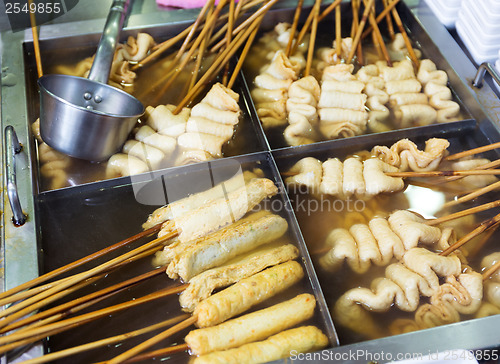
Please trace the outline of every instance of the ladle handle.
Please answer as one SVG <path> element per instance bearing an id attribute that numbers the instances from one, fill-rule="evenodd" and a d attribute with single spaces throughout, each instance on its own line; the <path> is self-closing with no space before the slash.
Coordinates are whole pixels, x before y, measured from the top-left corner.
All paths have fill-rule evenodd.
<path id="1" fill-rule="evenodd" d="M 109 76 L 112 63 L 120 32 L 124 23 L 130 0 L 114 0 L 107 18 L 104 30 L 98 45 L 94 61 L 89 74 L 88 79 L 102 83 L 107 83 Z"/>
<path id="2" fill-rule="evenodd" d="M 473 86 L 478 88 L 482 87 L 485 74 L 488 72 L 496 83 L 500 86 L 500 76 L 497 71 L 494 65 L 488 62 L 483 62 L 478 69 L 472 84 Z"/>
<path id="3" fill-rule="evenodd" d="M 6 171 L 7 186 L 7 193 L 13 216 L 13 223 L 18 226 L 22 225 L 26 222 L 27 216 L 23 213 L 17 188 L 15 160 L 15 155 L 22 151 L 22 146 L 19 142 L 17 135 L 13 127 L 10 125 L 5 128 L 5 139 L 6 161 L 5 167 Z"/>

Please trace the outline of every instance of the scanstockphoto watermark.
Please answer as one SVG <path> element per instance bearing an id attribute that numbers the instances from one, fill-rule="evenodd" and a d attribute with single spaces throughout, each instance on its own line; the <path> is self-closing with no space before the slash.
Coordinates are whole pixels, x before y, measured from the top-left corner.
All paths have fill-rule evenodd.
<path id="1" fill-rule="evenodd" d="M 359 349 L 357 350 L 351 350 L 344 352 L 335 352 L 327 350 L 323 350 L 318 352 L 308 353 L 301 353 L 296 350 L 290 351 L 290 359 L 293 360 L 317 362 L 323 361 L 326 362 L 343 362 L 350 361 L 357 362 L 355 361 L 364 362 L 385 362 L 405 360 L 422 360 L 426 354 L 405 352 L 396 353 L 380 351 L 381 352 L 373 352 L 363 349 Z"/>
<path id="2" fill-rule="evenodd" d="M 285 206 L 282 200 L 278 199 L 266 200 L 262 203 L 253 209 L 256 210 L 269 209 L 275 211 L 279 211 L 283 209 L 289 210 L 290 209 L 298 213 L 309 215 L 320 212 L 361 212 L 365 210 L 366 204 L 364 200 L 354 199 L 348 198 L 344 199 L 326 195 L 322 191 L 309 188 L 303 185 L 287 184 L 284 191 L 280 188 L 281 192 L 288 193 L 291 204 L 291 206 Z"/>
<path id="3" fill-rule="evenodd" d="M 7 16 L 12 32 L 22 31 L 31 27 L 31 16 L 34 16 L 36 25 L 39 26 L 55 19 L 65 14 L 74 8 L 80 0 L 3 0 L 3 8 L 4 14 L 1 14 Z"/>

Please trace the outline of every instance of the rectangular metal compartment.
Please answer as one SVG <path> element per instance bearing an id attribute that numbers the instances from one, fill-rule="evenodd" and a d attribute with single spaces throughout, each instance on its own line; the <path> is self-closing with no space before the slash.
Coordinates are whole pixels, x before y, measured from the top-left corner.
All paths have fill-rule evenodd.
<path id="1" fill-rule="evenodd" d="M 28 182 L 20 181 L 23 206 L 31 214 L 28 224 L 14 232 L 11 226 L 6 228 L 4 239 L 10 239 L 8 245 L 4 241 L 5 275 L 4 288 L 9 288 L 38 274 L 37 263 L 43 260 L 42 271 L 61 264 L 138 231 L 150 208 L 135 203 L 129 179 L 125 178 L 92 183 L 62 190 L 39 193 L 33 141 L 29 128 L 38 101 L 34 86 L 35 72 L 32 54 L 32 42 L 24 40 L 21 34 L 3 37 L 5 44 L 15 44 L 14 50 L 3 58 L 4 75 L 11 72 L 24 75 L 24 79 L 18 79 L 15 85 L 2 85 L 2 127 L 12 123 L 17 125 L 25 151 L 21 165 L 27 166 L 21 170 L 30 177 Z M 275 156 L 281 169 L 285 167 L 287 158 L 294 158 L 309 152 L 321 155 L 326 151 L 337 151 L 378 144 L 385 144 L 402 137 L 422 135 L 431 136 L 455 135 L 464 131 L 471 132 L 465 137 L 461 137 L 454 147 L 458 149 L 464 149 L 499 140 L 498 127 L 492 122 L 466 84 L 444 57 L 436 44 L 407 7 L 402 3 L 397 6 L 411 37 L 437 65 L 448 73 L 454 93 L 466 108 L 474 120 L 370 135 L 318 143 L 311 146 L 277 149 L 271 149 L 272 153 L 260 153 L 229 159 L 238 161 L 247 166 L 261 162 L 269 177 L 282 184 L 274 163 Z M 391 353 L 410 352 L 427 354 L 457 348 L 474 349 L 497 347 L 499 339 L 497 328 L 500 323 L 500 315 L 427 330 L 349 345 L 341 345 L 328 351 L 342 356 L 343 361 L 367 362 L 362 358 L 353 361 L 350 353 L 362 350 L 378 353 L 382 351 Z M 70 28 L 67 36 L 61 36 L 56 32 L 58 27 L 41 34 L 42 48 L 50 50 L 72 46 L 89 46 L 97 43 L 101 25 L 90 22 L 88 28 Z M 293 212 L 283 212 L 289 221 L 293 238 L 301 247 L 312 288 L 320 299 L 321 318 L 333 346 L 336 342 L 335 329 L 330 324 L 330 319 L 312 266 Z M 142 30 L 149 32 L 156 37 L 163 37 L 183 29 L 188 22 L 176 22 L 166 25 L 160 22 L 152 27 L 145 19 L 139 18 L 131 22 L 132 26 L 123 33 L 123 39 Z M 277 22 L 292 19 L 294 9 L 271 10 L 262 25 L 269 30 Z M 171 177 L 179 173 L 195 173 L 202 165 L 195 165 L 159 172 Z M 245 97 L 253 122 L 257 121 L 251 102 Z M 120 206 L 123 201 L 134 207 L 133 214 Z M 225 159 L 212 162 L 214 166 L 224 166 Z M 289 204 L 288 198 L 282 194 L 279 198 L 284 204 Z M 10 224 L 8 212 L 4 218 L 5 224 Z M 78 220 L 77 229 L 73 229 L 70 224 Z M 257 135 L 261 126 L 253 124 Z M 269 145 L 264 140 L 264 149 L 269 150 Z M 92 336 L 92 331 L 88 330 L 85 334 Z M 88 240 L 93 240 L 93 245 L 88 244 Z M 23 264 L 27 264 L 27 269 L 23 269 Z M 158 285 L 164 283 L 157 280 Z"/>
<path id="2" fill-rule="evenodd" d="M 124 178 L 102 182 L 97 190 L 90 185 L 72 189 L 55 191 L 39 194 L 37 201 L 37 214 L 41 217 L 38 229 L 43 261 L 42 273 L 50 271 L 139 232 L 148 215 L 161 204 L 161 200 L 168 197 L 161 194 L 163 190 L 158 188 L 158 184 L 172 187 L 187 184 L 191 187 L 189 193 L 193 193 L 207 189 L 207 177 L 214 176 L 213 185 L 230 177 L 239 170 L 260 169 L 280 187 L 281 181 L 270 153 L 263 152 L 241 157 L 228 158 L 189 166 L 173 168 L 147 177 Z M 141 328 L 181 314 L 177 296 L 173 295 L 114 315 L 111 319 L 99 320 L 63 334 L 49 338 L 46 344 L 47 350 L 54 351 L 92 340 L 111 336 Z M 329 338 L 332 346 L 337 345 L 338 341 L 313 268 L 285 194 L 281 193 L 265 204 L 264 208 L 272 210 L 286 219 L 289 224 L 288 236 L 291 243 L 299 247 L 301 258 L 306 274 L 302 282 L 254 308 L 260 309 L 293 297 L 299 293 L 312 292 L 317 298 L 317 312 L 314 318 L 306 323 L 318 325 Z M 163 274 L 104 302 L 107 306 L 178 284 Z M 128 340 L 121 345 L 64 359 L 57 362 L 86 362 L 108 359 L 146 339 L 147 335 L 136 339 Z M 104 280 L 108 285 L 146 272 L 151 269 L 151 258 L 144 258 L 113 273 Z M 168 342 L 181 342 L 188 329 L 172 338 Z M 174 361 L 188 361 L 188 354 L 176 354 Z M 141 203 L 154 196 L 159 203 L 151 205 Z M 110 259 L 113 255 L 100 258 L 99 262 Z M 99 289 L 101 281 L 92 290 Z M 93 262 L 90 267 L 94 266 L 97 262 Z"/>
<path id="3" fill-rule="evenodd" d="M 281 173 L 288 171 L 297 161 L 305 157 L 312 157 L 324 161 L 330 158 L 338 158 L 342 160 L 348 155 L 364 150 L 370 150 L 377 145 L 389 146 L 403 138 L 407 138 L 423 148 L 426 140 L 435 137 L 448 139 L 450 143 L 449 152 L 454 153 L 488 144 L 490 139 L 500 140 L 500 131 L 478 128 L 473 121 L 465 121 L 446 125 L 439 128 L 416 129 L 409 133 L 401 131 L 390 135 L 386 135 L 381 140 L 374 135 L 370 135 L 363 138 L 357 138 L 349 143 L 345 140 L 337 143 L 329 142 L 295 148 L 286 148 L 272 152 Z M 468 335 L 472 325 L 494 330 L 494 319 L 491 324 L 487 321 L 474 319 L 436 328 L 369 341 L 361 335 L 357 335 L 339 326 L 335 326 L 339 336 L 340 348 L 332 350 L 332 353 L 343 353 L 347 350 L 365 350 L 379 353 L 384 352 L 395 357 L 403 348 L 397 344 L 400 337 L 414 336 L 412 342 L 418 343 L 420 348 L 427 348 L 432 353 L 445 350 L 462 348 L 477 349 L 469 343 L 463 346 L 465 342 L 445 344 L 438 336 L 450 330 L 460 337 Z M 327 217 L 347 214 L 347 208 L 343 207 L 341 211 L 331 208 L 311 213 L 301 206 L 300 211 L 294 210 L 307 246 L 310 253 L 329 308 L 331 309 L 338 298 L 346 289 L 345 274 L 355 276 L 354 282 L 364 281 L 363 287 L 369 287 L 369 282 L 374 278 L 383 276 L 384 268 L 372 268 L 361 276 L 346 268 L 334 273 L 327 272 L 318 265 L 319 256 L 312 253 L 322 250 L 327 231 L 321 221 Z M 496 232 L 489 240 L 485 247 L 470 264 L 477 269 L 480 258 L 496 250 L 494 242 L 500 236 Z M 402 192 L 388 195 L 384 200 L 391 208 L 397 208 L 400 201 L 395 195 L 401 196 Z M 300 192 L 288 192 L 293 206 L 299 205 L 293 203 L 303 199 L 307 201 L 315 198 L 306 196 L 299 197 Z M 493 216 L 495 212 L 478 213 L 477 223 Z M 493 160 L 498 159 L 500 153 L 493 151 L 479 155 Z M 486 346 L 497 346 L 499 337 L 497 336 L 480 344 Z M 398 206 L 404 209 L 409 208 L 418 212 L 418 205 L 412 205 L 409 200 L 409 206 Z M 482 197 L 476 200 L 475 205 L 488 202 L 488 198 Z M 411 352 L 426 352 L 413 350 L 417 348 L 409 345 L 406 349 Z M 471 204 L 463 204 L 457 210 L 468 208 Z M 498 192 L 492 199 L 498 199 Z M 332 317 L 335 325 L 335 316 L 332 312 Z M 376 275 L 370 278 L 370 272 Z M 332 210 L 338 213 L 331 214 Z M 374 207 L 367 202 L 370 207 Z"/>

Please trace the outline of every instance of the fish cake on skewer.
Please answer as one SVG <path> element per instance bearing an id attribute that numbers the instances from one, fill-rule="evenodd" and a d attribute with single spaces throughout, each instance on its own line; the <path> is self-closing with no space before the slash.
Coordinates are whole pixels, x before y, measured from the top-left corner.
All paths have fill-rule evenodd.
<path id="1" fill-rule="evenodd" d="M 292 299 L 252 313 L 247 314 L 238 318 L 227 321 L 216 326 L 194 330 L 189 333 L 185 339 L 194 355 L 203 355 L 214 351 L 225 350 L 240 346 L 247 343 L 262 340 L 272 335 L 294 326 L 312 317 L 313 316 L 316 303 L 314 296 L 310 294 L 301 294 Z"/>
<path id="2" fill-rule="evenodd" d="M 226 287 L 233 283 L 257 273 L 265 268 L 291 260 L 296 259 L 299 254 L 297 248 L 291 244 L 287 244 L 270 250 L 268 249 L 261 253 L 250 258 L 246 258 L 230 265 L 211 269 L 200 274 L 190 279 L 188 288 L 180 294 L 179 299 L 180 304 L 184 311 L 192 312 L 198 303 L 210 296 L 215 289 Z"/>
<path id="3" fill-rule="evenodd" d="M 284 331 L 271 337 L 266 340 L 254 343 L 246 344 L 238 348 L 215 352 L 205 355 L 199 357 L 194 360 L 194 364 L 239 364 L 243 363 L 252 364 L 263 363 L 284 358 L 289 357 L 291 352 L 300 353 L 316 351 L 325 347 L 328 345 L 328 339 L 319 329 L 314 326 L 306 326 Z"/>

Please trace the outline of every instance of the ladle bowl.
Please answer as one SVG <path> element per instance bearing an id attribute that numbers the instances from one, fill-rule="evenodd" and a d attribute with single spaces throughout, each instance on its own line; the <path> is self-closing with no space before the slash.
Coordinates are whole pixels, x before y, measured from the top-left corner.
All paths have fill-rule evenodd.
<path id="1" fill-rule="evenodd" d="M 143 105 L 135 98 L 125 92 L 110 86 L 83 78 L 65 75 L 50 75 L 41 77 L 38 81 L 41 93 L 41 137 L 46 143 L 62 153 L 78 158 L 96 161 L 101 161 L 116 153 L 126 140 L 130 132 L 144 111 Z"/>

